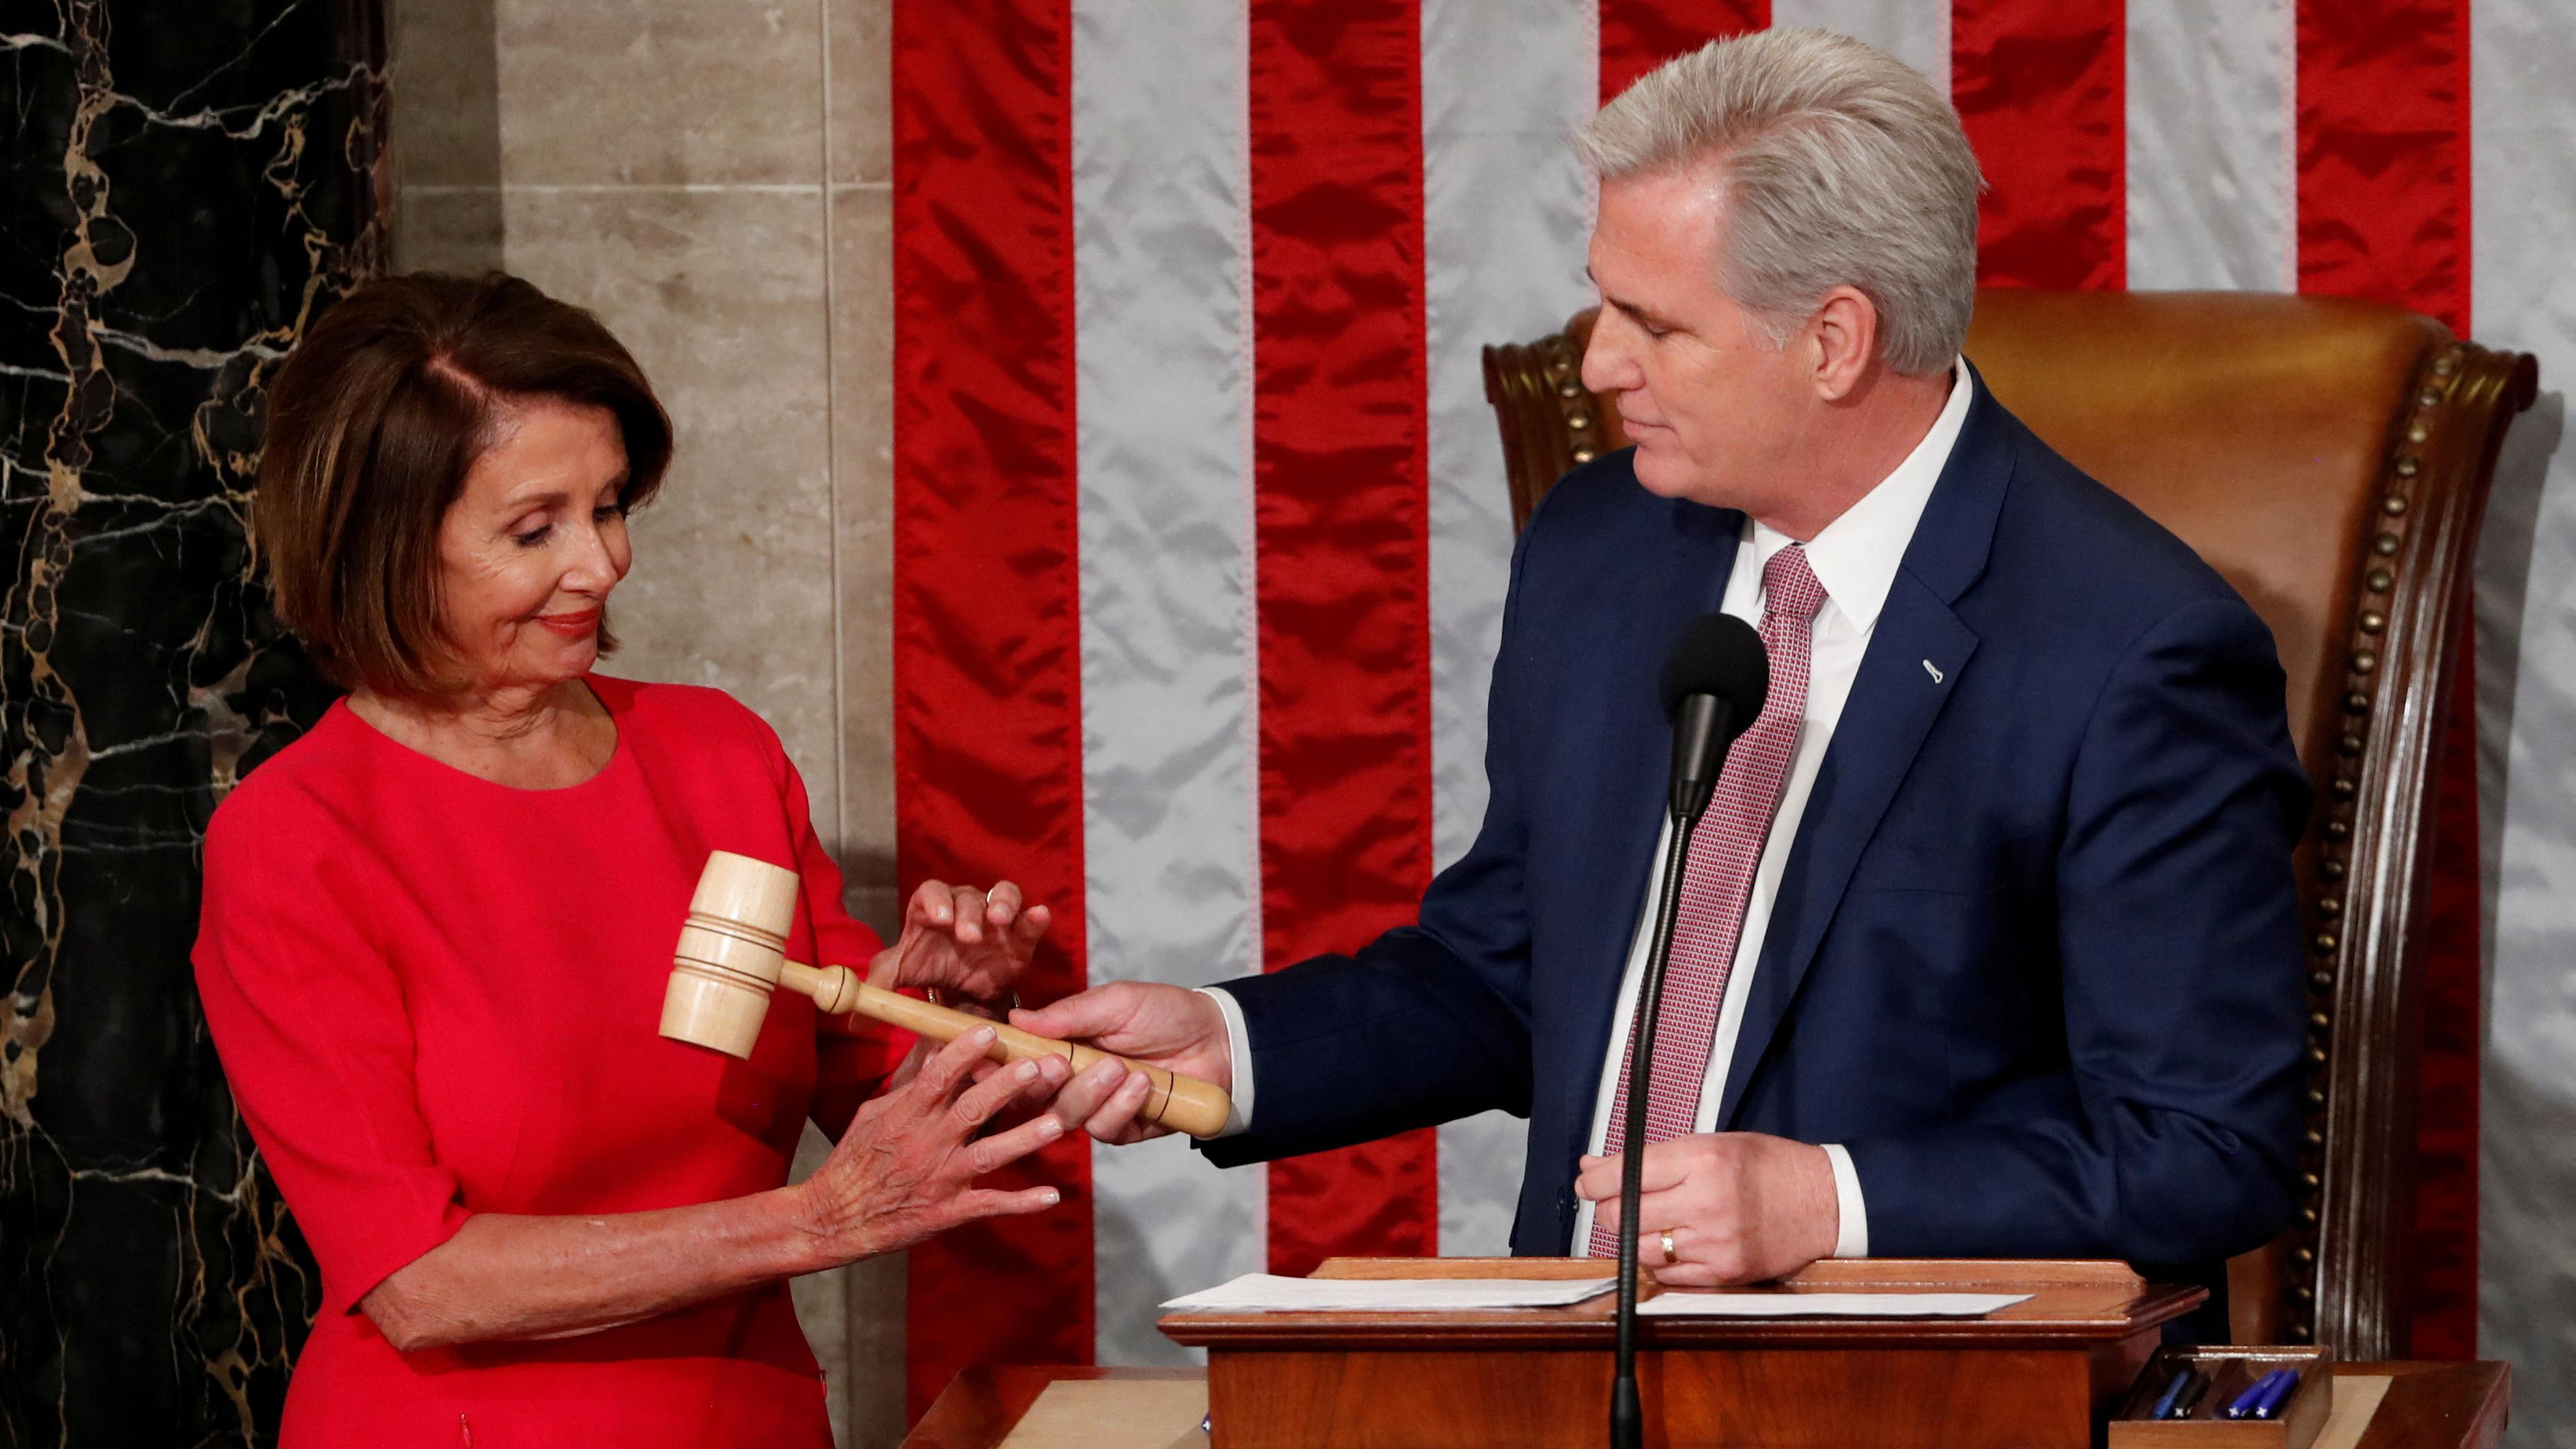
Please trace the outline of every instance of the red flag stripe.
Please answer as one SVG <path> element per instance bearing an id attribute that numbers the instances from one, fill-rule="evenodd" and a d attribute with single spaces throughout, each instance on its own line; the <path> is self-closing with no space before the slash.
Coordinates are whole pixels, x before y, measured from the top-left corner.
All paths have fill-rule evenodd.
<path id="1" fill-rule="evenodd" d="M 2465 334 L 2471 313 L 2470 21 L 2468 0 L 2302 0 L 2297 21 L 2298 268 L 2300 291 L 2380 300 L 2426 312 Z M 2482 986 L 2474 660 L 2465 619 L 2437 777 L 2425 934 L 2424 1044 L 2418 1132 L 2419 1166 L 2413 1256 L 2413 1355 L 2430 1358 L 2476 1357 L 2478 1276 L 2477 1199 Z"/>
<path id="2" fill-rule="evenodd" d="M 1065 0 L 1012 0 L 966 8 L 938 0 L 899 0 L 893 13 L 894 269 L 896 399 L 894 642 L 898 873 L 908 889 L 925 878 L 982 882 L 1011 877 L 1054 911 L 1052 938 L 1023 989 L 1038 1000 L 1081 988 L 1084 978 L 1070 143 L 1070 18 Z M 1088 1143 L 1061 1142 L 1016 1177 L 1062 1186 L 1067 1201 L 1051 1212 L 958 1229 L 914 1248 L 910 1257 L 908 1398 L 915 1417 L 961 1367 L 993 1363 L 1090 1363 L 1095 1349 Z"/>
<path id="3" fill-rule="evenodd" d="M 1254 355 L 1255 528 L 1264 968 L 1353 947 L 1414 918 L 1432 867 L 1419 12 L 1415 0 L 1351 0 L 1324 7 L 1297 0 L 1254 0 L 1250 8 L 1249 144 Z M 1346 1150 L 1276 1163 L 1269 1170 L 1271 1271 L 1301 1275 L 1333 1253 L 1437 1253 L 1436 1138 L 1426 1130 Z"/>
<path id="4" fill-rule="evenodd" d="M 2297 153 L 2299 290 L 2384 301 L 2426 312 L 2464 333 L 2470 316 L 2470 157 L 2467 0 L 2301 0 L 2297 20 Z"/>
<path id="5" fill-rule="evenodd" d="M 1771 23 L 1771 0 L 1603 0 L 1600 11 L 1600 96 L 1605 104 L 1658 64 L 1716 39 L 1767 28 Z"/>
<path id="6" fill-rule="evenodd" d="M 2126 286 L 2125 13 L 2122 0 L 1957 0 L 1952 19 L 1952 97 L 1990 187 L 1981 206 L 1979 278 L 1984 285 L 2116 289 Z"/>

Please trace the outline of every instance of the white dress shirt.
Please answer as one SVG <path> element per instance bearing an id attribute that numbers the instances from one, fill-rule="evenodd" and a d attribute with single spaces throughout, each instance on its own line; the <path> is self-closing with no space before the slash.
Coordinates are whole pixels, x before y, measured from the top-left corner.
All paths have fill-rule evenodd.
<path id="1" fill-rule="evenodd" d="M 1872 633 L 1927 501 L 1962 432 L 1974 385 L 1963 361 L 1954 365 L 1948 400 L 1928 432 L 1888 476 L 1804 545 L 1810 566 L 1829 597 L 1812 622 L 1812 651 L 1805 714 L 1773 823 L 1757 865 L 1715 1033 L 1694 1130 L 1712 1132 L 1779 885 L 1804 810 Z M 1671 831 L 1667 820 L 1655 853 L 1626 966 L 1585 1150 L 1597 1156 L 1603 1147 L 1652 932 Z M 1758 627 L 1764 600 L 1761 574 L 1771 555 L 1795 541 L 1747 518 L 1720 608 Z M 1868 1250 L 1865 1199 L 1849 1156 L 1839 1145 L 1827 1145 L 1841 1218 L 1835 1257 L 1866 1257 Z M 1225 1015 L 1232 1057 L 1234 1114 L 1225 1135 L 1244 1130 L 1253 1119 L 1253 1070 L 1240 1007 L 1227 991 L 1206 987 Z M 1588 1201 L 1578 1208 L 1569 1250 L 1582 1253 L 1589 1245 L 1594 1212 Z"/>

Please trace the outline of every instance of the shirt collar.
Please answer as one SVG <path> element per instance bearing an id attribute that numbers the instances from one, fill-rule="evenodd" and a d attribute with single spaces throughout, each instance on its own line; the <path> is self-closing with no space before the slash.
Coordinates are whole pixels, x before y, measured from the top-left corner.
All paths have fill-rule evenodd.
<path id="1" fill-rule="evenodd" d="M 1949 396 L 1931 428 L 1894 470 L 1805 545 L 1807 559 L 1830 602 L 1862 633 L 1873 628 L 1929 498 L 1964 427 L 1975 384 L 1963 358 L 1953 364 Z M 1795 541 L 1748 518 L 1755 567 L 1763 567 L 1777 550 Z"/>

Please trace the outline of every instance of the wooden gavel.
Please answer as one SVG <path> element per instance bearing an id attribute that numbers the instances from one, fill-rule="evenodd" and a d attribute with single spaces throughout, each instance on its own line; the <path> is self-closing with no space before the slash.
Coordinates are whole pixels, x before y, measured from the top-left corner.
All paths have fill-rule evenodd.
<path id="1" fill-rule="evenodd" d="M 719 850 L 707 859 L 677 943 L 659 1031 L 664 1037 L 749 1059 L 774 989 L 781 983 L 810 997 L 827 1014 L 855 1013 L 946 1043 L 982 1025 L 995 1031 L 989 1059 L 1003 1064 L 1050 1055 L 1066 1058 L 1076 1074 L 1111 1054 L 1034 1034 L 872 986 L 844 966 L 816 967 L 784 959 L 784 948 L 803 885 L 790 869 Z M 1201 1138 L 1216 1135 L 1231 1115 L 1227 1091 L 1204 1080 L 1121 1059 L 1130 1071 L 1144 1073 L 1153 1085 L 1140 1117 Z"/>

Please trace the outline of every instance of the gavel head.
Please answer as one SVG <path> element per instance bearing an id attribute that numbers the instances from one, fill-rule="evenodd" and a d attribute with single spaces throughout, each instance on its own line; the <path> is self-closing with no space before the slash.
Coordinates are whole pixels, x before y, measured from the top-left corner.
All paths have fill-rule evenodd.
<path id="1" fill-rule="evenodd" d="M 717 850 L 707 860 L 677 942 L 659 1030 L 663 1036 L 748 1059 L 759 1034 L 772 993 L 782 973 L 784 947 L 801 891 L 801 879 L 791 870 L 744 856 Z"/>

